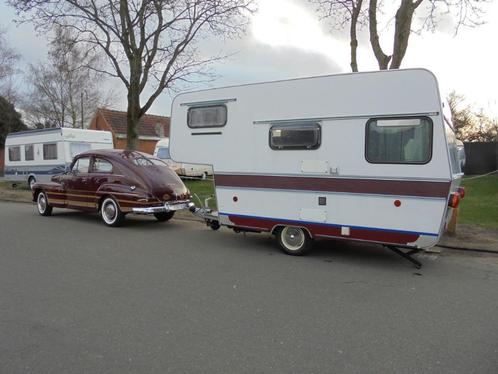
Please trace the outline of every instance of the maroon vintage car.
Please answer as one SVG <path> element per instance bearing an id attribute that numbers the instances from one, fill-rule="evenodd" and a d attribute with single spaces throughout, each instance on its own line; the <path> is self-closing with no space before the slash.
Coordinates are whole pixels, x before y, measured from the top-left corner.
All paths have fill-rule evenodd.
<path id="1" fill-rule="evenodd" d="M 194 205 L 189 200 L 189 192 L 179 177 L 162 161 L 144 153 L 134 151 L 118 150 L 94 150 L 81 153 L 75 157 L 68 171 L 53 177 L 51 182 L 45 183 L 36 183 L 33 187 L 33 201 L 37 202 L 38 212 L 44 216 L 51 215 L 53 207 L 58 207 L 100 212 L 103 220 L 108 226 L 118 226 L 122 224 L 126 213 L 147 214 L 152 214 L 160 221 L 166 221 L 172 218 L 176 210 L 188 209 Z"/>

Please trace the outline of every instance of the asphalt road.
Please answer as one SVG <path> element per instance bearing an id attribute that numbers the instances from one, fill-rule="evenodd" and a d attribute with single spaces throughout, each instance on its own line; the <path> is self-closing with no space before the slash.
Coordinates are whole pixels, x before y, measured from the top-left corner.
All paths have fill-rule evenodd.
<path id="1" fill-rule="evenodd" d="M 132 218 L 124 228 L 106 228 L 97 216 L 57 209 L 52 217 L 37 216 L 34 205 L 0 202 L 0 373 L 386 373 L 498 373 L 498 257 L 456 253 L 419 257 L 424 263 L 423 270 L 416 270 L 408 262 L 385 250 L 371 245 L 355 245 L 332 242 L 318 242 L 313 253 L 303 258 L 289 257 L 279 252 L 274 241 L 264 234 L 237 234 L 224 229 L 214 232 L 199 223 L 177 220 L 167 223 L 157 223 L 151 218 Z"/>

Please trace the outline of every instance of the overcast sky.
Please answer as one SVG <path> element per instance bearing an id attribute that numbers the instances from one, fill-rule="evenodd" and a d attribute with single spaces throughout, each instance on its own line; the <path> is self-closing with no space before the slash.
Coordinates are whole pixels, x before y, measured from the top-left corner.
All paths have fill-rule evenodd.
<path id="1" fill-rule="evenodd" d="M 305 0 L 258 0 L 259 11 L 254 15 L 246 35 L 243 39 L 235 41 L 209 40 L 202 49 L 234 55 L 212 67 L 219 78 L 206 86 L 220 86 L 345 72 L 349 72 L 349 42 L 347 35 L 331 28 L 325 21 L 320 21 L 312 6 Z M 497 71 L 498 1 L 487 6 L 487 12 L 483 20 L 485 24 L 476 28 L 462 28 L 455 37 L 451 18 L 444 19 L 441 28 L 435 33 L 411 34 L 408 51 L 402 65 L 403 68 L 422 67 L 432 70 L 438 76 L 443 96 L 452 90 L 465 95 L 470 103 L 483 108 L 487 113 L 498 117 L 498 76 Z M 41 36 L 37 36 L 30 25 L 17 26 L 13 24 L 14 12 L 2 2 L 0 6 L 0 23 L 8 32 L 8 40 L 11 46 L 16 48 L 26 62 L 35 63 L 45 58 L 47 40 Z M 367 35 L 361 35 L 358 62 L 360 71 L 374 70 L 378 68 L 370 48 Z M 171 98 L 166 92 L 153 106 L 149 113 L 169 115 Z M 387 26 L 382 29 L 381 41 L 386 53 L 390 53 L 389 47 L 392 43 L 392 20 L 385 18 Z M 113 108 L 126 111 L 126 98 L 120 83 L 115 82 L 116 99 Z"/>

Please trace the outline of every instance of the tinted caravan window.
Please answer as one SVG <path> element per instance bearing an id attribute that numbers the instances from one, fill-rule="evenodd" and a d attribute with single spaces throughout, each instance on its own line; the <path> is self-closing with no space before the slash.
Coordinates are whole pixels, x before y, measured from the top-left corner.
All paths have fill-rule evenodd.
<path id="1" fill-rule="evenodd" d="M 210 105 L 212 106 L 196 107 L 189 107 L 187 116 L 188 126 L 191 128 L 201 128 L 218 127 L 222 127 L 226 125 L 227 121 L 227 107 L 224 105 Z"/>
<path id="2" fill-rule="evenodd" d="M 46 160 L 52 160 L 57 159 L 57 145 L 56 143 L 53 143 L 49 144 L 43 144 L 43 159 Z"/>
<path id="3" fill-rule="evenodd" d="M 12 147 L 9 147 L 8 149 L 9 161 L 20 161 L 21 159 L 21 155 L 20 146 L 16 146 Z"/>
<path id="4" fill-rule="evenodd" d="M 424 164 L 430 161 L 432 154 L 432 134 L 433 130 L 432 121 L 426 117 L 419 118 L 404 118 L 372 119 L 367 122 L 366 129 L 366 158 L 368 162 L 373 163 L 398 164 Z"/>
<path id="5" fill-rule="evenodd" d="M 34 160 L 34 145 L 25 145 L 24 147 L 25 155 L 25 161 Z"/>
<path id="6" fill-rule="evenodd" d="M 170 158 L 169 148 L 165 147 L 159 147 L 157 153 L 157 157 L 160 159 L 170 159 L 171 157 Z"/>
<path id="7" fill-rule="evenodd" d="M 320 146 L 321 134 L 321 128 L 319 124 L 315 123 L 309 123 L 311 124 L 281 125 L 275 125 L 270 128 L 270 147 L 275 150 L 292 150 L 307 149 L 309 150 L 316 149 Z"/>

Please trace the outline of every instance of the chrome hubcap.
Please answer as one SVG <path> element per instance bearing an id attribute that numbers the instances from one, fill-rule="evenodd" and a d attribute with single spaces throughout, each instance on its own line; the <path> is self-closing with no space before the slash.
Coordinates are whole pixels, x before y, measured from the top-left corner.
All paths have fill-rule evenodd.
<path id="1" fill-rule="evenodd" d="M 301 248 L 304 243 L 305 239 L 304 233 L 301 229 L 293 227 L 285 227 L 283 233 L 283 239 L 284 243 L 289 250 L 297 250 Z"/>
<path id="2" fill-rule="evenodd" d="M 112 222 L 114 219 L 116 215 L 116 208 L 113 203 L 110 202 L 106 204 L 103 210 L 104 216 L 104 218 L 108 221 Z"/>
<path id="3" fill-rule="evenodd" d="M 45 196 L 43 193 L 40 193 L 38 197 L 38 207 L 40 212 L 45 212 L 47 204 Z"/>

